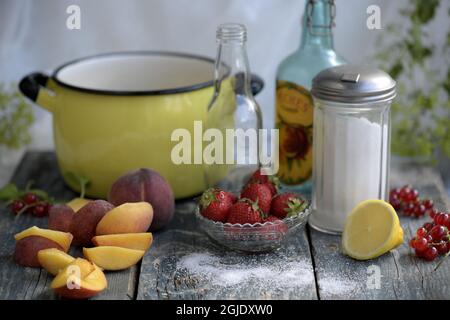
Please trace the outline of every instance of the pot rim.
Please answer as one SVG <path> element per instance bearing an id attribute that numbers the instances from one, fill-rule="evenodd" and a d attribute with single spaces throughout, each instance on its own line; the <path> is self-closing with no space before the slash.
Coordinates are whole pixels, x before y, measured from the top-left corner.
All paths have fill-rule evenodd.
<path id="1" fill-rule="evenodd" d="M 211 80 L 205 82 L 201 82 L 193 85 L 179 87 L 167 89 L 149 90 L 116 90 L 94 89 L 76 86 L 68 83 L 58 78 L 58 73 L 65 68 L 72 65 L 83 61 L 105 57 L 116 56 L 160 56 L 179 57 L 198 60 L 210 63 L 214 66 L 215 60 L 211 58 L 199 55 L 181 52 L 163 51 L 153 51 L 142 50 L 138 51 L 123 51 L 103 53 L 87 56 L 72 60 L 57 67 L 50 77 L 59 85 L 75 90 L 89 93 L 107 95 L 130 96 L 156 95 L 175 94 L 189 92 L 212 86 L 214 82 L 213 75 L 211 75 Z"/>

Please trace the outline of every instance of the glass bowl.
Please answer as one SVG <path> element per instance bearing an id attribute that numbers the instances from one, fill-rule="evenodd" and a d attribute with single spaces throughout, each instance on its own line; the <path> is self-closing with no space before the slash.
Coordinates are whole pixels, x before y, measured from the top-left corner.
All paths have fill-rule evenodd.
<path id="1" fill-rule="evenodd" d="M 292 216 L 283 219 L 281 224 L 279 221 L 273 222 L 268 222 L 252 224 L 235 224 L 218 222 L 206 218 L 201 215 L 199 205 L 197 205 L 195 215 L 200 227 L 213 241 L 231 249 L 250 253 L 265 252 L 279 248 L 287 237 L 301 228 L 305 225 L 311 212 L 309 202 L 305 209 Z"/>

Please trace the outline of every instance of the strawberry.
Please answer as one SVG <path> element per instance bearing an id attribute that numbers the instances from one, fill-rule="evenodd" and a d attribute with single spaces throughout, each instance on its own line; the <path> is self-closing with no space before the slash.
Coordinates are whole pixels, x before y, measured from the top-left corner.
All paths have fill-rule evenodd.
<path id="1" fill-rule="evenodd" d="M 220 189 L 210 188 L 203 193 L 199 200 L 200 210 L 201 214 L 206 218 L 215 221 L 226 222 L 228 218 L 229 212 L 231 207 L 235 201 L 235 196 L 227 192 Z"/>
<path id="2" fill-rule="evenodd" d="M 295 194 L 293 193 L 283 193 L 274 197 L 272 201 L 271 208 L 271 214 L 279 218 L 283 219 L 287 216 L 291 216 L 296 214 L 304 210 L 306 203 Z"/>
<path id="3" fill-rule="evenodd" d="M 285 234 L 286 234 L 288 230 L 288 226 L 280 219 L 276 216 L 270 215 L 263 221 L 266 222 L 270 222 L 273 224 L 269 224 L 262 226 L 261 234 L 262 233 L 266 234 L 265 237 L 268 240 L 276 240 L 281 238 L 279 237 Z"/>
<path id="4" fill-rule="evenodd" d="M 261 173 L 261 169 L 259 169 L 254 172 L 250 178 L 248 183 L 247 184 L 257 183 L 267 185 L 271 191 L 272 195 L 272 197 L 276 195 L 278 193 L 279 183 L 278 177 L 277 177 L 273 175 L 264 175 Z"/>
<path id="5" fill-rule="evenodd" d="M 264 221 L 265 222 L 273 222 L 282 221 L 281 219 L 273 215 L 269 215 Z"/>
<path id="6" fill-rule="evenodd" d="M 259 206 L 263 213 L 268 214 L 270 210 L 272 198 L 272 194 L 270 188 L 265 184 L 252 183 L 247 185 L 241 193 L 241 198 L 246 198 L 258 203 Z"/>
<path id="7" fill-rule="evenodd" d="M 241 199 L 232 206 L 229 213 L 228 222 L 232 224 L 243 224 L 247 223 L 252 224 L 257 223 L 261 223 L 265 217 L 264 213 L 262 211 L 257 203 L 249 199 Z"/>

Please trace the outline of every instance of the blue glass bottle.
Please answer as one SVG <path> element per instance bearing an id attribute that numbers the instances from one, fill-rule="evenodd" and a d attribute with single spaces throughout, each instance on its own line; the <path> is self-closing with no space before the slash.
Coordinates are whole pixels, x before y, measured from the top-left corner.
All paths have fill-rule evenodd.
<path id="1" fill-rule="evenodd" d="M 313 115 L 313 104 L 310 92 L 312 80 L 316 74 L 327 68 L 345 63 L 345 60 L 334 51 L 332 30 L 335 14 L 334 0 L 309 0 L 306 4 L 302 22 L 303 27 L 300 46 L 296 51 L 281 62 L 277 70 L 276 87 L 276 127 L 279 131 L 279 148 L 280 164 L 278 177 L 285 188 L 308 195 L 311 193 L 312 158 Z"/>

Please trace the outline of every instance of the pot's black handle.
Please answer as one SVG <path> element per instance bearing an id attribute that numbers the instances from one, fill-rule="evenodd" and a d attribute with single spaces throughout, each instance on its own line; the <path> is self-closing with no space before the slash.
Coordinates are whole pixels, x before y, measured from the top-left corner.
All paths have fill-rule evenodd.
<path id="1" fill-rule="evenodd" d="M 19 83 L 19 89 L 22 94 L 27 97 L 31 100 L 49 111 L 53 111 L 53 108 L 55 97 L 47 87 L 47 85 L 49 78 L 46 74 L 39 72 L 34 72 L 23 77 Z"/>
<path id="2" fill-rule="evenodd" d="M 251 74 L 250 82 L 251 90 L 253 94 L 253 95 L 257 95 L 262 90 L 264 86 L 264 82 L 262 78 L 254 74 Z M 237 73 L 235 77 L 236 78 L 235 87 L 236 92 L 242 92 L 242 88 L 244 87 L 244 73 Z"/>
<path id="3" fill-rule="evenodd" d="M 264 81 L 260 76 L 253 74 L 251 74 L 251 88 L 253 95 L 257 95 L 260 91 L 261 92 L 264 87 Z"/>

